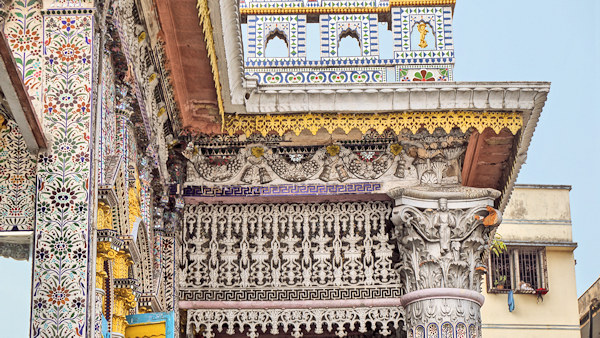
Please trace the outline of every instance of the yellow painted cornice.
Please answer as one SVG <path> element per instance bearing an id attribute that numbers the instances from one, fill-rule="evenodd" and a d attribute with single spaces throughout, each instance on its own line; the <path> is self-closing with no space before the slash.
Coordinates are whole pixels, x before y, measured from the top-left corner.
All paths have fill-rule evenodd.
<path id="1" fill-rule="evenodd" d="M 216 49 L 215 49 L 212 24 L 210 18 L 210 14 L 207 0 L 198 0 L 197 3 L 198 15 L 200 22 L 200 24 L 203 30 L 209 60 L 212 68 L 213 78 L 215 85 L 219 110 L 223 130 L 224 122 L 224 110 L 222 94 L 222 90 L 220 82 L 217 60 Z"/>
<path id="2" fill-rule="evenodd" d="M 99 256 L 106 259 L 113 260 L 117 255 L 117 250 L 113 249 L 110 242 L 98 242 L 97 244 L 97 248 L 98 256 Z"/>
<path id="3" fill-rule="evenodd" d="M 439 112 L 401 112 L 377 114 L 367 113 L 331 113 L 315 114 L 311 113 L 301 114 L 242 115 L 226 114 L 225 131 L 231 135 L 243 133 L 248 136 L 256 132 L 264 136 L 271 133 L 275 133 L 281 136 L 289 131 L 297 135 L 308 129 L 314 136 L 321 127 L 330 133 L 339 128 L 347 133 L 354 129 L 358 129 L 363 134 L 372 129 L 381 134 L 389 128 L 399 135 L 405 128 L 414 133 L 423 128 L 431 133 L 439 127 L 448 132 L 457 127 L 465 132 L 472 127 L 481 133 L 488 127 L 498 133 L 505 128 L 515 135 L 523 126 L 522 114 L 518 112 L 486 112 L 464 111 L 443 111 Z"/>
<path id="4" fill-rule="evenodd" d="M 385 7 L 374 7 L 370 6 L 364 7 L 297 7 L 275 8 L 241 8 L 239 12 L 243 15 L 260 15 L 295 14 L 339 14 L 362 13 L 385 13 L 390 12 L 392 7 L 409 6 L 434 6 L 455 5 L 456 0 L 391 0 L 389 6 Z"/>

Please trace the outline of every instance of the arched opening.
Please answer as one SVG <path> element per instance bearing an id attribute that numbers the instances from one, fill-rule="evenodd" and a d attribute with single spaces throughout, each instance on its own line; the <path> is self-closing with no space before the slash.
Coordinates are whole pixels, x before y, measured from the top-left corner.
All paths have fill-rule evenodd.
<path id="1" fill-rule="evenodd" d="M 435 31 L 429 22 L 419 21 L 414 24 L 411 33 L 411 49 L 416 50 L 422 49 L 429 50 L 436 49 L 435 38 Z"/>
<path id="2" fill-rule="evenodd" d="M 353 57 L 362 56 L 362 54 L 359 37 L 356 31 L 348 29 L 341 33 L 339 38 L 338 45 L 338 56 L 343 57 Z"/>
<path id="3" fill-rule="evenodd" d="M 277 29 L 270 33 L 265 41 L 265 57 L 272 58 L 278 58 L 282 57 L 285 58 L 289 57 L 289 50 L 287 38 L 283 32 Z"/>

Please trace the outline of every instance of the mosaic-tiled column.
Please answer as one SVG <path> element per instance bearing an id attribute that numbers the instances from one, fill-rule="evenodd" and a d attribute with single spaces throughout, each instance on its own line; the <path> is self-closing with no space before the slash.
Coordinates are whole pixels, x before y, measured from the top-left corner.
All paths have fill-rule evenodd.
<path id="1" fill-rule="evenodd" d="M 500 193 L 495 190 L 463 187 L 459 186 L 445 187 L 423 187 L 393 190 L 390 194 L 396 201 L 392 216 L 397 238 L 401 262 L 398 271 L 403 279 L 406 294 L 401 299 L 406 311 L 406 324 L 409 338 L 438 337 L 481 337 L 481 323 L 480 308 L 485 298 L 481 294 L 481 278 L 485 268 L 482 258 L 487 249 L 490 238 L 501 219 L 499 212 L 491 207 Z"/>
<path id="2" fill-rule="evenodd" d="M 38 165 L 38 176 L 34 266 L 32 296 L 31 337 L 71 337 L 88 336 L 92 328 L 88 327 L 88 318 L 92 318 L 94 310 L 94 294 L 90 279 L 93 275 L 95 253 L 91 253 L 90 238 L 91 222 L 93 215 L 95 185 L 93 171 L 91 91 L 92 86 L 93 18 L 91 1 L 57 0 L 44 2 L 41 58 L 42 80 L 42 121 L 49 143 L 48 150 L 41 154 Z"/>

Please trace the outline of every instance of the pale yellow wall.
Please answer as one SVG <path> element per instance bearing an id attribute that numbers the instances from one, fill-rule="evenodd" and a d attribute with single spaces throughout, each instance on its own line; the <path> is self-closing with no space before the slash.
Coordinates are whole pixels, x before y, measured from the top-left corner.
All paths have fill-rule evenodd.
<path id="1" fill-rule="evenodd" d="M 573 247 L 565 246 L 546 246 L 548 277 L 548 294 L 544 296 L 544 301 L 538 303 L 536 295 L 526 294 L 514 294 L 515 310 L 510 313 L 508 309 L 508 294 L 486 294 L 487 286 L 484 281 L 483 293 L 486 298 L 482 311 L 483 338 L 506 337 L 541 337 L 545 338 L 562 337 L 580 338 L 578 307 L 576 290 Z M 498 230 L 505 241 L 551 242 L 560 243 L 572 241 L 569 205 L 569 189 L 528 189 L 516 188 L 504 215 L 511 223 L 503 223 Z"/>
<path id="2" fill-rule="evenodd" d="M 569 199 L 569 189 L 547 189 L 521 188 L 517 187 L 514 191 L 503 215 L 503 222 L 498 230 L 505 240 L 555 241 L 564 241 L 568 242 L 572 241 L 571 222 Z"/>

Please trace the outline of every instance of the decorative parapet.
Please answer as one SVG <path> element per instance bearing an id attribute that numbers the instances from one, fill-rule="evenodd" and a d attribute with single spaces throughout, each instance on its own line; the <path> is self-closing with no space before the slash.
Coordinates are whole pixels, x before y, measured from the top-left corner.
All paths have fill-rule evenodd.
<path id="1" fill-rule="evenodd" d="M 264 1 L 240 0 L 240 12 L 242 15 L 259 14 L 288 14 L 305 13 L 309 14 L 332 13 L 372 13 L 389 12 L 392 7 L 405 6 L 443 6 L 447 5 L 454 6 L 457 0 L 381 0 L 359 1 L 330 1 L 316 0 L 276 1 Z"/>
<path id="2" fill-rule="evenodd" d="M 469 128 L 473 128 L 480 132 L 491 127 L 497 134 L 506 127 L 514 136 L 523 126 L 522 114 L 517 112 L 487 112 L 465 111 L 449 111 L 425 112 L 397 112 L 377 114 L 367 113 L 280 114 L 258 115 L 252 115 L 226 114 L 225 129 L 230 135 L 244 133 L 248 136 L 256 132 L 264 136 L 271 133 L 282 135 L 288 132 L 293 132 L 296 136 L 306 129 L 314 135 L 321 128 L 332 134 L 336 129 L 340 129 L 347 133 L 354 129 L 358 129 L 363 135 L 371 129 L 381 133 L 389 129 L 399 134 L 405 129 L 410 130 L 413 134 L 422 128 L 432 133 L 438 128 L 448 132 L 457 127 L 466 132 Z"/>
<path id="3" fill-rule="evenodd" d="M 454 58 L 452 35 L 452 1 L 413 1 L 399 1 L 391 3 L 387 1 L 358 2 L 314 1 L 307 2 L 299 1 L 240 1 L 240 14 L 247 23 L 248 33 L 244 38 L 247 43 L 247 54 L 245 65 L 245 77 L 257 79 L 259 84 L 310 84 L 333 83 L 371 83 L 417 81 L 452 81 Z M 274 37 L 281 38 L 287 47 L 287 56 L 268 55 L 267 46 Z M 347 36 L 355 39 L 358 55 L 346 57 L 340 41 Z M 381 35 L 379 24 L 382 20 L 387 21 L 390 31 L 389 41 Z M 307 60 L 308 48 L 315 48 L 320 55 L 319 60 Z M 319 26 L 319 36 L 308 36 L 310 23 Z M 390 47 L 388 59 L 381 57 L 380 49 Z M 315 44 L 310 43 L 309 39 L 319 41 Z M 380 38 L 384 43 L 380 45 Z"/>

